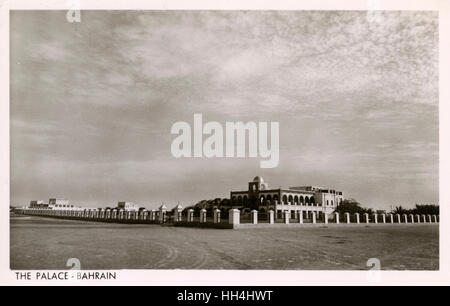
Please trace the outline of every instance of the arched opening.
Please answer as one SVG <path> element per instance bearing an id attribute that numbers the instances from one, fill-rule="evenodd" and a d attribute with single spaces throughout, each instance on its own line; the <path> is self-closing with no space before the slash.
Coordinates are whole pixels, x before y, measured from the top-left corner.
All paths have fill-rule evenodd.
<path id="1" fill-rule="evenodd" d="M 304 204 L 304 200 L 303 196 L 300 196 L 299 202 L 300 200 L 300 205 L 303 205 Z"/>
<path id="2" fill-rule="evenodd" d="M 265 198 L 262 194 L 262 196 L 260 196 L 260 203 L 263 204 L 264 204 L 265 200 Z"/>
<path id="3" fill-rule="evenodd" d="M 237 201 L 238 199 L 238 204 L 241 205 L 242 203 L 242 197 L 240 196 L 238 196 Z"/>
<path id="4" fill-rule="evenodd" d="M 275 201 L 279 201 L 279 198 L 277 194 L 276 193 L 273 197 L 274 202 Z"/>
<path id="5" fill-rule="evenodd" d="M 293 203 L 293 199 L 292 195 L 289 195 L 288 200 L 288 202 L 291 206 Z"/>
<path id="6" fill-rule="evenodd" d="M 270 203 L 271 205 L 272 199 L 272 198 L 270 194 L 268 195 L 267 195 L 266 199 L 269 205 Z"/>
<path id="7" fill-rule="evenodd" d="M 243 204 L 246 205 L 247 205 L 248 201 L 248 200 L 247 196 L 244 196 L 243 199 Z"/>
<path id="8" fill-rule="evenodd" d="M 315 203 L 315 198 L 312 196 L 310 199 L 310 202 L 313 206 Z"/>
<path id="9" fill-rule="evenodd" d="M 297 205 L 298 205 L 298 196 L 296 196 L 298 195 L 294 196 L 294 204 Z"/>
<path id="10" fill-rule="evenodd" d="M 309 205 L 310 201 L 309 203 L 309 197 L 305 197 L 305 204 L 308 205 Z"/>
<path id="11" fill-rule="evenodd" d="M 282 203 L 285 204 L 287 204 L 287 196 L 285 195 L 283 195 L 282 199 Z"/>

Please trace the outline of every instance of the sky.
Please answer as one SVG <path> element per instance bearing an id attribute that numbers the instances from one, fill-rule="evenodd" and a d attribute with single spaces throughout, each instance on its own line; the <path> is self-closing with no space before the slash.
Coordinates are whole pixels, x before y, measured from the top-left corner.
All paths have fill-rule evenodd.
<path id="1" fill-rule="evenodd" d="M 360 11 L 81 11 L 81 22 L 67 23 L 65 11 L 12 11 L 10 15 L 10 177 L 12 205 L 26 205 L 31 200 L 47 200 L 52 197 L 69 199 L 72 204 L 95 207 L 114 206 L 120 201 L 130 201 L 148 208 L 155 208 L 164 203 L 169 207 L 179 203 L 186 206 L 203 199 L 229 196 L 230 190 L 246 190 L 248 181 L 260 174 L 271 188 L 313 185 L 342 190 L 345 197 L 354 198 L 366 207 L 385 209 L 400 205 L 411 208 L 415 203 L 439 203 L 438 13 L 430 11 L 381 12 L 374 18 Z M 258 158 L 173 158 L 170 149 L 174 136 L 169 133 L 174 122 L 183 121 L 193 124 L 193 113 L 201 113 L 204 121 L 280 122 L 280 161 L 277 168 L 261 170 Z"/>

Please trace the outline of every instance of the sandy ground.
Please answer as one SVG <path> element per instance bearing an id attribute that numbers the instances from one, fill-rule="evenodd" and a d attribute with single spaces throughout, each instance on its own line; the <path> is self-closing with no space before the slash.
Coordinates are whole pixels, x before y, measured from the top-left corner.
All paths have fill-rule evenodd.
<path id="1" fill-rule="evenodd" d="M 129 225 L 94 223 L 32 217 L 30 218 L 11 218 L 11 256 L 11 269 L 67 269 L 66 263 L 69 258 L 79 258 L 82 269 L 271 269 L 332 270 L 365 270 L 368 258 L 379 258 L 382 270 L 439 270 L 439 226 L 435 224 L 393 225 L 349 227 L 308 227 L 241 229 L 237 230 L 188 228 L 153 225 Z"/>

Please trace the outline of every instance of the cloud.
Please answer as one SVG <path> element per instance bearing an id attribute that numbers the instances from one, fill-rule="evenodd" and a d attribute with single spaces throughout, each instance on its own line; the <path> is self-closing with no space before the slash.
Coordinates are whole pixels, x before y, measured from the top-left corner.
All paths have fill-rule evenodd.
<path id="1" fill-rule="evenodd" d="M 210 172 L 204 169 L 206 164 L 212 167 L 211 161 L 173 161 L 170 152 L 171 124 L 181 120 L 192 122 L 193 112 L 201 112 L 208 121 L 280 121 L 280 167 L 264 173 L 273 184 L 337 184 L 366 203 L 377 205 L 392 198 L 412 200 L 406 192 L 418 189 L 423 190 L 422 198 L 437 202 L 438 130 L 438 17 L 437 12 L 383 11 L 379 22 L 368 19 L 365 11 L 219 11 L 83 11 L 82 23 L 67 23 L 63 11 L 16 11 L 11 13 L 11 104 L 12 198 L 21 201 L 35 196 L 25 188 L 32 183 L 42 187 L 65 190 L 66 197 L 80 197 L 76 185 L 99 184 L 103 187 L 89 187 L 89 201 L 111 200 L 107 192 L 122 198 L 133 195 L 118 185 L 128 186 L 142 198 L 194 200 L 203 197 L 202 183 L 218 193 L 234 188 L 236 173 L 252 176 L 259 171 L 258 162 L 218 161 Z M 51 173 L 37 183 L 26 176 L 25 165 L 40 174 Z M 184 183 L 175 193 L 156 181 L 169 182 L 171 178 Z M 371 189 L 374 184 L 381 186 L 399 186 L 377 194 Z M 139 192 L 146 182 L 155 186 L 151 193 Z M 66 170 L 75 171 L 69 185 L 63 178 Z M 205 175 L 192 175 L 201 168 Z M 361 185 L 364 180 L 370 180 L 370 186 Z M 211 184 L 220 181 L 220 190 Z"/>

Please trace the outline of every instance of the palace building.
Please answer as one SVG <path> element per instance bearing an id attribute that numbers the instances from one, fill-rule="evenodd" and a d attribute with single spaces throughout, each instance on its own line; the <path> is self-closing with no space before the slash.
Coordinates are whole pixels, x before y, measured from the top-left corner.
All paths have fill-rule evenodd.
<path id="1" fill-rule="evenodd" d="M 123 201 L 119 201 L 117 207 L 119 210 L 122 209 L 128 211 L 139 211 L 139 206 L 131 202 Z"/>
<path id="2" fill-rule="evenodd" d="M 248 210 L 255 209 L 261 212 L 266 212 L 271 209 L 275 211 L 276 218 L 282 218 L 283 211 L 290 211 L 292 220 L 298 217 L 297 211 L 301 211 L 307 219 L 309 213 L 315 211 L 319 217 L 324 213 L 331 214 L 341 202 L 343 199 L 343 195 L 341 191 L 315 186 L 303 186 L 284 188 L 269 188 L 269 184 L 265 183 L 262 177 L 256 176 L 252 181 L 248 183 L 248 190 L 242 191 L 231 191 L 230 198 L 233 206 L 241 207 Z"/>

